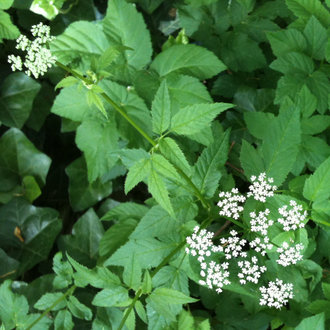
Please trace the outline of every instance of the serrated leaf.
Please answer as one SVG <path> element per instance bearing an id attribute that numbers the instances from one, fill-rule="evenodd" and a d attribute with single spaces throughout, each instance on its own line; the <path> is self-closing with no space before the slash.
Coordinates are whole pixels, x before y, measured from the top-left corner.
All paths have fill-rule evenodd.
<path id="1" fill-rule="evenodd" d="M 302 133 L 311 135 L 318 134 L 330 127 L 330 116 L 328 115 L 315 115 L 309 118 L 303 118 L 301 122 Z"/>
<path id="2" fill-rule="evenodd" d="M 41 87 L 41 85 L 33 79 L 22 73 L 13 73 L 8 76 L 4 80 L 1 86 L 0 99 L 0 120 L 5 126 L 21 128 L 29 117 L 32 109 L 34 99 L 38 93 Z"/>
<path id="3" fill-rule="evenodd" d="M 259 139 L 263 140 L 266 135 L 267 135 L 269 128 L 268 126 L 270 122 L 272 122 L 274 118 L 274 114 L 266 112 L 259 112 L 253 111 L 255 112 L 244 112 L 244 119 L 247 125 L 248 131 L 254 136 Z"/>
<path id="4" fill-rule="evenodd" d="M 188 106 L 180 110 L 172 119 L 170 131 L 179 134 L 188 135 L 199 132 L 205 127 L 207 127 L 214 118 L 222 112 L 232 107 L 232 104 L 226 103 L 215 103 L 213 104 L 200 104 L 196 105 Z"/>
<path id="5" fill-rule="evenodd" d="M 72 315 L 80 319 L 87 320 L 91 320 L 93 315 L 91 309 L 87 307 L 87 306 L 83 304 L 75 297 L 71 295 L 68 300 L 67 303 L 67 305 Z"/>
<path id="6" fill-rule="evenodd" d="M 170 124 L 171 116 L 171 103 L 168 89 L 167 85 L 166 80 L 163 80 L 158 90 L 152 103 L 152 115 L 153 131 L 156 133 L 161 135 L 165 130 L 169 128 Z"/>
<path id="7" fill-rule="evenodd" d="M 80 82 L 79 81 L 79 80 L 73 76 L 69 76 L 64 78 L 55 86 L 55 90 L 61 88 L 72 86 Z"/>
<path id="8" fill-rule="evenodd" d="M 296 330 L 306 330 L 313 329 L 324 330 L 325 328 L 325 320 L 324 313 L 322 313 L 314 316 L 313 316 L 303 319 L 295 329 Z"/>
<path id="9" fill-rule="evenodd" d="M 167 288 L 158 288 L 154 290 L 150 296 L 150 299 L 154 301 L 162 300 L 164 302 L 168 304 L 182 304 L 193 303 L 198 301 L 198 299 L 192 298 L 186 295 L 179 291 Z"/>
<path id="10" fill-rule="evenodd" d="M 322 285 L 322 290 L 325 297 L 330 301 L 330 284 L 325 282 L 323 282 Z"/>
<path id="11" fill-rule="evenodd" d="M 70 312 L 66 310 L 63 310 L 58 312 L 54 321 L 54 326 L 55 330 L 69 330 L 73 329 L 74 325 L 74 324 L 72 320 L 72 316 Z"/>
<path id="12" fill-rule="evenodd" d="M 300 129 L 300 114 L 299 109 L 295 109 L 289 108 L 281 113 L 273 122 L 272 126 L 264 140 L 261 150 L 265 165 L 265 169 L 268 176 L 274 178 L 275 184 L 279 186 L 285 179 L 294 164 L 295 156 L 298 152 L 298 149 L 301 138 Z"/>
<path id="13" fill-rule="evenodd" d="M 265 166 L 262 158 L 258 149 L 257 151 L 254 147 L 244 140 L 243 139 L 242 144 L 240 156 L 240 161 L 246 177 L 249 178 L 253 175 L 264 172 L 265 168 Z"/>
<path id="14" fill-rule="evenodd" d="M 141 283 L 142 271 L 138 258 L 136 258 L 133 254 L 133 256 L 125 266 L 124 269 L 123 276 L 123 280 L 126 285 L 131 289 L 135 290 L 136 291 L 141 287 Z"/>
<path id="15" fill-rule="evenodd" d="M 55 293 L 47 293 L 42 296 L 34 305 L 33 307 L 39 310 L 45 310 L 50 307 L 53 306 L 51 310 L 55 310 L 54 311 L 62 309 L 66 307 L 66 301 L 65 299 L 59 300 L 63 297 L 63 293 L 59 292 Z M 58 302 L 59 303 L 55 304 L 54 303 L 58 301 Z"/>
<path id="16" fill-rule="evenodd" d="M 138 220 L 144 216 L 149 209 L 145 205 L 132 202 L 124 202 L 126 203 L 121 203 L 110 210 L 100 219 L 104 221 L 117 219 L 118 220 L 125 220 L 128 218 L 132 218 Z"/>
<path id="17" fill-rule="evenodd" d="M 53 261 L 53 270 L 57 275 L 54 280 L 53 282 L 54 288 L 59 289 L 61 289 L 67 287 L 72 283 L 73 271 L 72 267 L 68 261 L 62 261 L 62 254 L 63 253 L 59 252 L 54 256 Z"/>
<path id="18" fill-rule="evenodd" d="M 159 154 L 158 154 L 153 153 L 151 157 L 152 167 L 154 169 L 160 174 L 165 177 L 174 180 L 178 181 L 182 181 L 182 179 L 175 168 L 166 158 Z"/>
<path id="19" fill-rule="evenodd" d="M 224 165 L 226 161 L 228 156 L 229 144 L 229 129 L 226 132 L 208 147 L 204 149 L 201 155 L 198 159 L 194 167 L 193 182 L 200 191 L 207 197 L 213 197 L 216 189 L 217 189 L 219 180 L 221 176 L 220 168 Z"/>
<path id="20" fill-rule="evenodd" d="M 142 14 L 137 12 L 136 8 L 132 4 L 119 0 L 114 0 L 109 2 L 105 18 L 103 20 L 103 24 L 104 32 L 111 41 L 113 43 L 129 47 L 133 50 L 125 50 L 125 58 L 128 64 L 138 69 L 143 67 L 148 64 L 151 58 L 152 50 L 150 34 L 145 25 Z"/>
<path id="21" fill-rule="evenodd" d="M 191 176 L 191 167 L 186 159 L 185 155 L 177 144 L 172 138 L 167 137 L 165 138 L 160 140 L 159 142 L 159 146 L 162 153 L 169 161 L 183 171 L 187 176 Z"/>
<path id="22" fill-rule="evenodd" d="M 80 58 L 84 58 L 88 59 L 94 55 L 100 56 L 109 47 L 109 43 L 100 25 L 91 22 L 83 21 L 78 21 L 70 24 L 65 31 L 61 35 L 57 36 L 55 40 L 51 42 L 50 47 L 52 54 L 56 56 L 58 61 L 66 65 L 75 59 Z"/>
<path id="23" fill-rule="evenodd" d="M 86 120 L 77 128 L 76 139 L 76 143 L 79 149 L 84 152 L 84 155 L 86 160 L 88 172 L 88 181 L 91 183 L 100 177 L 100 179 L 114 167 L 118 159 L 117 154 L 113 153 L 118 149 L 118 138 L 119 138 L 114 120 L 103 122 L 99 120 Z"/>
<path id="24" fill-rule="evenodd" d="M 213 53 L 206 49 L 198 46 L 189 44 L 190 45 L 175 45 L 162 52 L 156 57 L 151 65 L 152 69 L 156 70 L 161 77 L 165 76 L 173 72 L 194 76 L 200 79 L 207 79 L 212 77 L 225 69 L 225 66 Z"/>
<path id="25" fill-rule="evenodd" d="M 108 115 L 106 110 L 103 104 L 103 100 L 100 95 L 92 90 L 88 90 L 87 95 L 87 102 L 89 106 L 95 105 L 105 118 L 108 119 Z"/>
<path id="26" fill-rule="evenodd" d="M 305 85 L 304 85 L 295 98 L 295 103 L 296 103 L 298 108 L 299 108 L 303 118 L 307 118 L 311 116 L 316 109 L 317 105 L 317 100 L 315 96 L 310 92 L 309 88 Z"/>
<path id="27" fill-rule="evenodd" d="M 131 167 L 130 168 L 126 177 L 125 184 L 125 195 L 139 183 L 145 179 L 149 174 L 151 169 L 150 164 L 150 159 L 146 158 L 148 159 L 141 159 L 138 161 Z"/>
<path id="28" fill-rule="evenodd" d="M 325 51 L 327 40 L 327 31 L 314 16 L 311 16 L 311 17 L 308 21 L 304 30 L 304 34 L 307 40 L 308 46 L 307 50 L 310 55 L 317 60 L 321 60 L 323 59 L 325 55 Z"/>
<path id="29" fill-rule="evenodd" d="M 155 199 L 170 215 L 174 216 L 174 211 L 172 207 L 171 202 L 169 198 L 168 191 L 164 182 L 164 181 L 160 175 L 156 172 L 155 167 L 154 169 L 152 165 L 151 170 L 151 171 L 148 177 L 148 189 L 149 191 Z"/>
<path id="30" fill-rule="evenodd" d="M 304 187 L 303 194 L 305 198 L 311 201 L 322 200 L 327 199 L 330 195 L 330 188 L 329 184 L 330 180 L 330 157 L 324 161 L 316 170 L 306 181 Z"/>
<path id="31" fill-rule="evenodd" d="M 121 286 L 116 285 L 111 288 L 109 288 L 105 289 L 97 293 L 94 297 L 92 303 L 95 306 L 105 307 L 109 307 L 116 306 L 117 304 L 127 300 L 128 298 L 128 290 Z"/>
<path id="32" fill-rule="evenodd" d="M 100 69 L 104 69 L 107 67 L 119 56 L 120 52 L 120 47 L 116 46 L 110 46 L 102 53 L 97 62 L 97 67 Z M 121 47 L 123 48 L 122 50 L 127 47 Z"/>

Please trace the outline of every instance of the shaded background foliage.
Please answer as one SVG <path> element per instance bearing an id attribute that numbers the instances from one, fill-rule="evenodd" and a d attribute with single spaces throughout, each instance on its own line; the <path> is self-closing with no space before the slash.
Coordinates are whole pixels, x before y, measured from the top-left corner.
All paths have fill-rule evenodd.
<path id="1" fill-rule="evenodd" d="M 192 304 L 189 311 L 170 307 L 174 319 L 154 319 L 151 312 L 157 309 L 157 294 L 146 299 L 149 328 L 173 328 L 230 329 L 304 328 L 322 323 L 323 317 L 329 319 L 330 218 L 329 187 L 330 157 L 329 136 L 330 53 L 329 30 L 330 22 L 329 1 L 305 0 L 254 1 L 250 0 L 215 1 L 211 0 L 157 1 L 145 0 L 131 1 L 135 8 L 122 1 L 93 0 L 38 2 L 46 12 L 43 16 L 33 12 L 32 1 L 6 0 L 0 6 L 0 69 L 2 78 L 0 92 L 0 257 L 1 265 L 0 280 L 13 279 L 15 292 L 27 298 L 10 293 L 8 281 L 3 284 L 1 293 L 11 302 L 11 312 L 24 305 L 22 316 L 0 314 L 9 329 L 13 326 L 6 318 L 24 318 L 26 314 L 46 309 L 50 305 L 38 299 L 53 286 L 54 292 L 61 287 L 54 286 L 53 257 L 57 251 L 67 252 L 73 259 L 90 268 L 105 262 L 135 292 L 139 287 L 143 270 L 157 265 L 192 227 L 191 219 L 201 222 L 205 214 L 178 183 L 165 178 L 164 182 L 171 195 L 171 202 L 152 199 L 144 183 L 125 181 L 127 170 L 145 156 L 150 147 L 144 139 L 106 105 L 110 121 L 106 124 L 96 107 L 85 102 L 86 90 L 71 86 L 58 91 L 54 87 L 65 75 L 61 69 L 53 68 L 41 79 L 35 80 L 21 73 L 12 73 L 5 57 L 16 51 L 14 41 L 20 33 L 27 34 L 31 26 L 42 21 L 50 24 L 52 33 L 58 37 L 51 47 L 60 61 L 84 73 L 91 69 L 102 77 L 103 69 L 111 75 L 101 80 L 100 85 L 117 102 L 151 135 L 152 131 L 150 110 L 154 105 L 155 96 L 165 78 L 173 116 L 183 107 L 201 103 L 230 102 L 236 106 L 216 116 L 212 124 L 193 134 L 177 129 L 175 139 L 188 161 L 180 163 L 212 206 L 216 204 L 218 191 L 230 189 L 236 184 L 243 192 L 247 189 L 249 176 L 266 170 L 289 196 L 310 202 L 311 218 L 307 231 L 308 259 L 282 275 L 300 288 L 288 311 L 261 311 L 253 296 L 235 287 L 219 296 L 193 282 L 196 278 L 187 262 L 180 269 L 179 258 L 163 268 L 152 280 L 153 288 L 168 286 L 201 300 Z M 68 303 L 77 328 L 89 328 L 93 317 L 93 328 L 116 328 L 123 317 L 123 310 L 104 301 L 94 288 L 88 287 L 76 291 L 75 296 L 88 307 L 81 307 L 75 300 Z M 99 58 L 109 46 L 118 43 L 135 50 L 120 50 L 117 59 L 105 69 L 98 67 Z M 128 298 L 128 291 L 119 286 L 115 294 L 119 304 Z M 56 318 L 60 325 L 71 319 L 63 309 Z M 175 223 L 167 212 L 171 206 L 183 221 Z M 137 328 L 146 328 L 138 311 Z M 45 317 L 39 324 L 40 328 L 49 326 Z M 158 246 L 162 253 L 152 253 L 153 246 Z M 31 313 L 25 324 L 30 324 L 34 317 Z M 221 221 L 213 226 L 215 231 L 222 225 Z M 212 210 L 212 217 L 217 218 L 217 210 Z M 305 181 L 315 172 L 314 180 Z M 79 266 L 72 264 L 75 271 L 79 272 Z M 152 230 L 147 226 L 154 220 Z M 104 20 L 97 25 L 90 22 Z M 139 256 L 132 254 L 135 249 Z"/>

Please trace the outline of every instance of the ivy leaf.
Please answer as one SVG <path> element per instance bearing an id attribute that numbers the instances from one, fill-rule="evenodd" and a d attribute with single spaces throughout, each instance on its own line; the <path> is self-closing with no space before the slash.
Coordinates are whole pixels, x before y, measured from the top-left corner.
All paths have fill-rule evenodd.
<path id="1" fill-rule="evenodd" d="M 78 221 L 74 224 L 71 235 L 62 235 L 59 239 L 58 243 L 61 250 L 65 251 L 71 255 L 77 261 L 86 265 L 94 265 L 98 254 L 98 248 L 100 240 L 104 233 L 104 230 L 95 212 L 91 208 L 84 215 L 80 217 Z M 81 242 L 85 242 L 82 246 Z"/>
<path id="2" fill-rule="evenodd" d="M 157 55 L 152 64 L 151 63 L 151 68 L 158 72 L 161 77 L 165 76 L 173 72 L 194 76 L 200 79 L 208 79 L 212 77 L 225 69 L 225 66 L 213 53 L 206 49 L 195 45 L 190 44 L 188 45 L 176 45 L 171 47 Z"/>
<path id="3" fill-rule="evenodd" d="M 201 155 L 198 159 L 194 167 L 193 182 L 202 193 L 207 197 L 213 197 L 216 189 L 217 189 L 219 180 L 221 176 L 220 168 L 224 165 L 226 161 L 228 156 L 229 144 L 229 131 L 227 130 L 221 137 L 216 139 L 210 146 L 204 149 Z"/>
<path id="4" fill-rule="evenodd" d="M 148 177 L 148 189 L 149 191 L 158 203 L 172 216 L 174 216 L 174 211 L 172 207 L 171 202 L 169 198 L 168 191 L 164 182 L 164 181 L 154 168 L 154 166 L 151 166 L 151 171 Z"/>
<path id="5" fill-rule="evenodd" d="M 83 21 L 76 21 L 78 22 L 71 23 L 65 31 L 61 35 L 57 36 L 55 40 L 51 42 L 50 47 L 52 54 L 56 56 L 58 61 L 66 65 L 79 57 L 87 59 L 94 55 L 99 56 L 104 53 L 109 46 L 109 43 L 100 25 L 91 22 Z"/>
<path id="6" fill-rule="evenodd" d="M 172 118 L 172 122 L 170 131 L 178 134 L 189 135 L 196 133 L 200 131 L 205 127 L 207 127 L 214 118 L 222 112 L 232 107 L 232 104 L 226 103 L 215 103 L 213 104 L 200 104 L 196 105 L 188 106 L 182 109 Z"/>
<path id="7" fill-rule="evenodd" d="M 167 85 L 166 80 L 163 80 L 156 94 L 152 104 L 152 113 L 153 131 L 156 133 L 161 135 L 165 130 L 169 128 L 170 124 L 171 114 L 171 106 L 169 93 Z"/>
<path id="8" fill-rule="evenodd" d="M 61 229 L 62 225 L 58 217 L 58 212 L 53 209 L 47 208 L 35 207 L 22 198 L 14 198 L 8 203 L 0 207 L 0 247 L 6 251 L 10 257 L 20 261 L 16 274 L 18 276 L 47 258 L 55 240 Z M 21 239 L 14 235 L 15 229 L 19 228 Z"/>
<path id="9" fill-rule="evenodd" d="M 316 170 L 305 182 L 303 193 L 304 197 L 310 201 L 323 200 L 327 199 L 330 195 L 330 190 L 329 186 L 330 178 L 330 157 L 328 157 Z"/>
<path id="10" fill-rule="evenodd" d="M 71 163 L 65 170 L 65 171 L 69 178 L 69 193 L 70 203 L 74 211 L 81 211 L 93 205 L 101 200 L 105 197 L 111 194 L 112 190 L 112 182 L 110 181 L 103 182 L 101 179 L 98 179 L 92 183 L 89 183 L 87 175 L 87 171 L 86 162 L 82 156 Z"/>
<path id="11" fill-rule="evenodd" d="M 151 169 L 150 164 L 150 159 L 146 158 L 148 159 L 141 159 L 138 161 L 131 167 L 130 168 L 126 177 L 125 184 L 125 194 L 126 194 L 132 189 L 140 182 L 144 180 L 149 174 Z"/>
<path id="12" fill-rule="evenodd" d="M 105 18 L 103 20 L 103 25 L 104 31 L 111 42 L 128 47 L 132 49 L 125 52 L 125 58 L 128 64 L 138 69 L 143 67 L 151 60 L 152 49 L 150 35 L 143 20 L 142 14 L 138 13 L 134 5 L 120 0 L 114 0 L 109 2 Z"/>
<path id="13" fill-rule="evenodd" d="M 1 86 L 0 103 L 0 120 L 5 126 L 21 128 L 27 120 L 31 112 L 34 98 L 38 93 L 41 87 L 41 85 L 33 79 L 22 73 L 12 73 L 4 80 Z"/>
<path id="14" fill-rule="evenodd" d="M 99 120 L 86 120 L 78 127 L 76 135 L 76 143 L 79 149 L 83 151 L 85 156 L 88 172 L 88 181 L 91 183 L 108 173 L 114 166 L 117 161 L 117 155 L 114 154 L 114 150 L 118 149 L 118 136 L 114 120 L 103 122 Z"/>
<path id="15" fill-rule="evenodd" d="M 301 138 L 300 129 L 300 116 L 299 109 L 288 108 L 284 111 L 282 111 L 278 117 L 274 119 L 272 126 L 264 140 L 261 150 L 265 165 L 265 169 L 268 176 L 274 178 L 275 184 L 279 186 L 285 179 L 294 164 L 295 156 L 298 152 L 298 149 Z"/>

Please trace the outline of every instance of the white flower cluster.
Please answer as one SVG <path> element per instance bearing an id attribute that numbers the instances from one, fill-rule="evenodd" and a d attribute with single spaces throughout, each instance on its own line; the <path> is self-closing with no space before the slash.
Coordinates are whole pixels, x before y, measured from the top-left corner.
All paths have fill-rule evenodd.
<path id="1" fill-rule="evenodd" d="M 304 246 L 301 244 L 297 244 L 293 246 L 290 247 L 288 243 L 287 242 L 283 242 L 281 247 L 277 248 L 277 252 L 280 253 L 279 259 L 276 262 L 284 267 L 288 266 L 292 264 L 296 264 L 299 261 L 303 259 L 303 257 L 300 253 L 300 251 L 304 249 Z"/>
<path id="2" fill-rule="evenodd" d="M 245 284 L 248 282 L 252 282 L 256 284 L 257 284 L 262 273 L 263 273 L 268 269 L 264 266 L 260 266 L 256 263 L 258 263 L 258 258 L 254 256 L 251 258 L 251 262 L 246 260 L 238 262 L 238 266 L 241 268 L 241 272 L 238 275 L 241 284 Z"/>
<path id="3" fill-rule="evenodd" d="M 307 216 L 307 211 L 303 212 L 303 208 L 302 205 L 298 205 L 294 200 L 290 201 L 291 210 L 290 208 L 289 210 L 287 205 L 285 205 L 281 208 L 278 209 L 279 214 L 284 218 L 279 218 L 278 221 L 279 222 L 283 225 L 283 230 L 286 231 L 295 230 L 299 228 L 303 228 L 305 226 L 304 222 Z"/>
<path id="4" fill-rule="evenodd" d="M 264 212 L 262 211 L 259 212 L 257 216 L 255 212 L 250 212 L 251 222 L 250 220 L 251 230 L 253 232 L 260 232 L 262 236 L 263 235 L 266 236 L 267 234 L 268 227 L 272 226 L 274 223 L 274 221 L 267 218 L 267 217 L 270 213 L 270 209 L 266 209 Z"/>
<path id="5" fill-rule="evenodd" d="M 233 219 L 238 219 L 239 217 L 239 213 L 243 211 L 243 207 L 238 203 L 243 203 L 247 200 L 246 199 L 243 195 L 239 194 L 239 192 L 237 188 L 233 188 L 230 192 L 221 192 L 220 191 L 219 196 L 222 200 L 219 201 L 217 205 L 221 208 L 220 215 L 235 218 Z"/>
<path id="6" fill-rule="evenodd" d="M 22 35 L 16 40 L 17 44 L 16 48 L 27 52 L 27 53 L 23 62 L 20 56 L 8 55 L 8 62 L 12 64 L 11 67 L 13 71 L 17 70 L 22 71 L 24 66 L 26 68 L 25 73 L 29 76 L 33 75 L 36 78 L 45 74 L 48 70 L 56 61 L 56 57 L 51 54 L 50 50 L 45 47 L 45 45 L 56 38 L 50 35 L 50 30 L 49 26 L 43 25 L 43 23 L 38 23 L 40 24 L 32 26 L 31 31 L 32 35 L 36 38 L 31 42 L 26 36 Z"/>
<path id="7" fill-rule="evenodd" d="M 211 261 L 208 265 L 206 274 L 204 270 L 203 269 L 200 273 L 202 277 L 206 277 L 205 280 L 201 280 L 198 282 L 202 285 L 206 285 L 211 289 L 212 289 L 216 288 L 216 292 L 219 293 L 223 292 L 222 287 L 231 283 L 228 279 L 228 278 L 230 274 L 228 270 L 227 271 L 229 264 L 227 263 L 218 264 L 213 261 Z"/>
<path id="8" fill-rule="evenodd" d="M 236 235 L 238 234 L 235 230 L 231 230 L 230 233 L 231 237 L 227 238 L 221 238 L 220 241 L 223 246 L 224 244 L 224 248 L 225 258 L 228 259 L 240 257 L 247 257 L 247 253 L 243 251 L 242 250 L 242 249 L 247 242 L 245 239 L 241 239 Z"/>
<path id="9" fill-rule="evenodd" d="M 289 283 L 285 284 L 282 280 L 277 279 L 275 280 L 277 281 L 273 282 L 272 281 L 268 283 L 268 287 L 260 287 L 259 289 L 262 295 L 262 297 L 260 300 L 260 305 L 266 305 L 269 307 L 274 307 L 278 309 L 282 308 L 286 303 L 287 305 L 288 299 L 293 299 L 293 284 Z"/>
<path id="10" fill-rule="evenodd" d="M 272 197 L 277 188 L 277 186 L 273 185 L 270 184 L 274 182 L 273 178 L 266 178 L 266 173 L 261 173 L 258 177 L 258 178 L 255 176 L 251 176 L 251 181 L 254 183 L 248 187 L 250 191 L 247 193 L 247 197 L 251 197 L 251 196 L 256 200 L 258 200 L 264 203 L 266 202 L 266 198 L 268 197 Z"/>
<path id="11" fill-rule="evenodd" d="M 254 249 L 255 251 L 259 253 L 263 256 L 265 256 L 267 252 L 267 250 L 271 250 L 273 247 L 273 246 L 270 242 L 269 238 L 267 236 L 262 238 L 257 237 L 249 243 L 250 247 Z"/>

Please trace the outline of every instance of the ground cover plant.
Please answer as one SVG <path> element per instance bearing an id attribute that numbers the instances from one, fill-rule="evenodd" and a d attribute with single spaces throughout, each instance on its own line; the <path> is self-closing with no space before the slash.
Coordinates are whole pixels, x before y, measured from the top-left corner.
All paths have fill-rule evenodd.
<path id="1" fill-rule="evenodd" d="M 330 2 L 317 0 L 218 0 L 137 1 L 114 0 L 2 0 L 0 4 L 0 85 L 0 319 L 1 329 L 273 329 L 328 329 L 330 325 L 330 149 L 329 144 L 330 64 Z"/>

